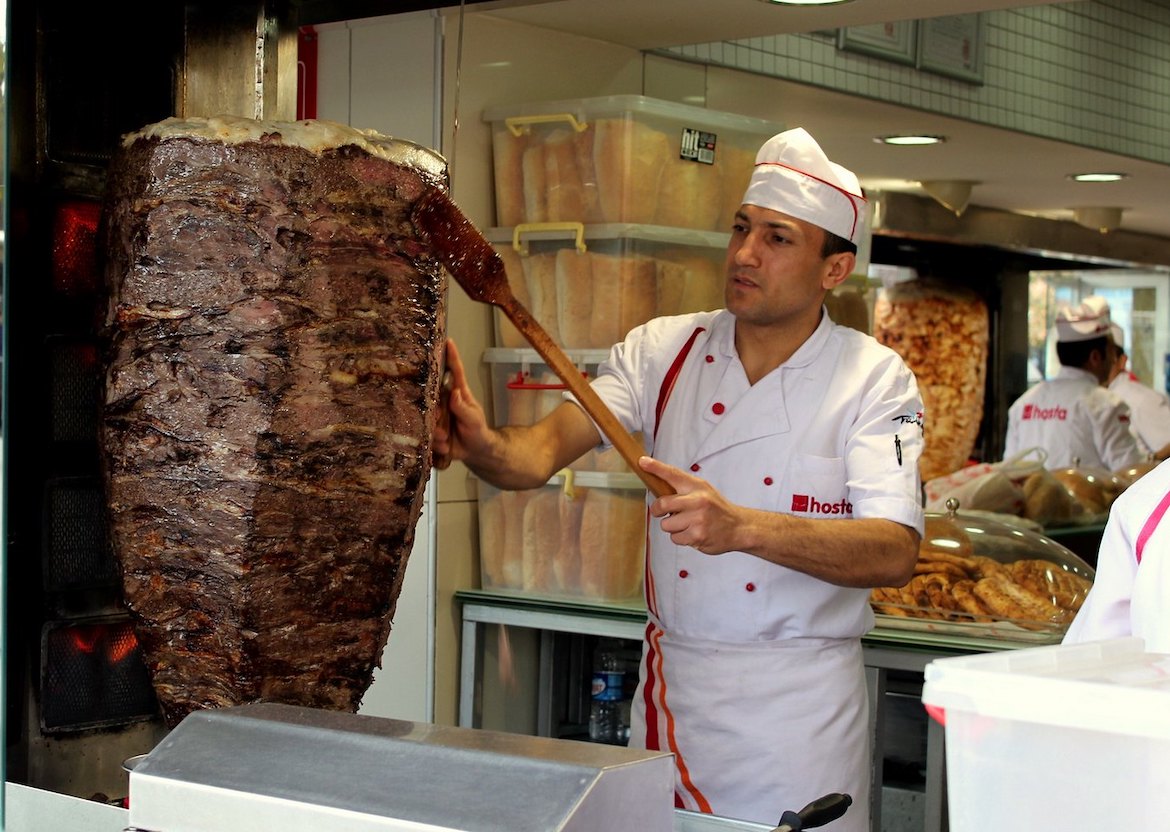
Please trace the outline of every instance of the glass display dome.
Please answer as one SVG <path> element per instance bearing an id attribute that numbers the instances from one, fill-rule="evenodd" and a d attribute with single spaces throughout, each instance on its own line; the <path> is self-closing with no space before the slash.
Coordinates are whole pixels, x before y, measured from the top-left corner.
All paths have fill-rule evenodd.
<path id="1" fill-rule="evenodd" d="M 1066 547 L 1024 526 L 992 519 L 984 513 L 963 513 L 953 499 L 944 513 L 928 513 L 914 576 L 905 586 L 876 588 L 871 593 L 871 603 L 880 627 L 1044 643 L 1058 643 L 1089 592 L 1095 573 L 1091 566 Z"/>

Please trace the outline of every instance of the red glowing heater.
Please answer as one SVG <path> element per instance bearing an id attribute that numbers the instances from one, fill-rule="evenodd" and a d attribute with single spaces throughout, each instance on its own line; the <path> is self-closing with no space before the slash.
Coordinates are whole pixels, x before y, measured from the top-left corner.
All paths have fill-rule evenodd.
<path id="1" fill-rule="evenodd" d="M 61 297 L 75 299 L 96 296 L 102 286 L 98 263 L 96 239 L 100 218 L 100 203 L 92 200 L 69 200 L 57 206 L 54 219 L 52 246 L 52 281 L 54 293 Z"/>
<path id="2" fill-rule="evenodd" d="M 46 733 L 68 732 L 120 725 L 153 718 L 157 711 L 156 701 L 131 622 L 124 617 L 48 622 L 42 631 L 41 728 Z"/>

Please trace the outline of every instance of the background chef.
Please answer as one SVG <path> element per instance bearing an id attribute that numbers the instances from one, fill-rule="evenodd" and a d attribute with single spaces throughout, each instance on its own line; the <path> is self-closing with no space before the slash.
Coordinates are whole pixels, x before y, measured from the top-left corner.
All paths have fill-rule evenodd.
<path id="1" fill-rule="evenodd" d="M 1116 348 L 1116 358 L 1107 385 L 1109 390 L 1125 402 L 1130 411 L 1130 428 L 1142 453 L 1161 461 L 1170 456 L 1170 398 L 1164 393 L 1142 383 L 1127 368 L 1128 359 L 1124 347 L 1124 331 L 1116 324 L 1111 325 L 1111 336 Z"/>
<path id="2" fill-rule="evenodd" d="M 873 627 L 868 588 L 903 584 L 912 574 L 923 524 L 917 463 L 922 449 L 922 405 L 915 379 L 898 355 L 860 332 L 833 324 L 823 306 L 826 293 L 850 276 L 865 228 L 865 202 L 855 175 L 829 160 L 807 131 L 797 129 L 776 135 L 762 146 L 731 235 L 725 262 L 725 309 L 652 320 L 614 347 L 592 384 L 628 430 L 644 434 L 648 455 L 640 465 L 668 482 L 677 493 L 650 501 L 646 600 L 649 612 L 630 744 L 675 753 L 677 806 L 774 825 L 781 813 L 830 792 L 848 792 L 855 804 L 832 830 L 868 831 L 871 766 L 866 695 L 859 637 Z M 462 458 L 475 473 L 500 488 L 533 488 L 604 439 L 585 411 L 568 401 L 535 426 L 492 429 L 471 394 L 456 348 L 449 344 L 449 418 L 435 434 L 438 464 Z"/>
<path id="3" fill-rule="evenodd" d="M 1045 466 L 1051 470 L 1069 467 L 1094 468 L 1114 471 L 1134 465 L 1144 458 L 1131 432 L 1128 406 L 1104 387 L 1117 357 L 1112 335 L 1109 304 L 1100 296 L 1090 296 L 1078 305 L 1060 307 L 1055 318 L 1057 356 L 1061 365 L 1056 375 L 1035 385 L 1015 401 L 1009 409 L 1004 454 L 1006 459 L 1032 448 L 1041 447 L 1047 454 Z"/>

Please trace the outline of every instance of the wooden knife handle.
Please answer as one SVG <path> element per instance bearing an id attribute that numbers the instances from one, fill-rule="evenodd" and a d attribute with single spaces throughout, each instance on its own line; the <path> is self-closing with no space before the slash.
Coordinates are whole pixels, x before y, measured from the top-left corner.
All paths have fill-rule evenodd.
<path id="1" fill-rule="evenodd" d="M 639 442 L 626 430 L 585 379 L 579 370 L 542 327 L 520 303 L 513 298 L 510 302 L 499 305 L 501 309 L 573 394 L 633 471 L 656 497 L 672 494 L 676 491 L 666 481 L 640 468 L 637 460 L 646 453 Z"/>

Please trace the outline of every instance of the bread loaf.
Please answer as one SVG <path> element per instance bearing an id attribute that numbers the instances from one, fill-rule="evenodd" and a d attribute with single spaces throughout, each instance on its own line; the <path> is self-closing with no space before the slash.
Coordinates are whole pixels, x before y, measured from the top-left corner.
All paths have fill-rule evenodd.
<path id="1" fill-rule="evenodd" d="M 521 160 L 524 213 L 527 223 L 548 222 L 548 185 L 546 177 L 545 150 L 543 143 L 535 143 L 526 147 Z"/>
<path id="2" fill-rule="evenodd" d="M 546 221 L 581 221 L 586 213 L 585 189 L 579 168 L 575 132 L 565 127 L 554 131 L 545 138 L 545 153 Z"/>
<path id="3" fill-rule="evenodd" d="M 558 491 L 559 521 L 558 525 L 559 541 L 554 558 L 553 565 L 556 588 L 560 591 L 575 595 L 581 584 L 581 563 L 580 542 L 581 526 L 585 497 L 588 490 L 577 487 L 572 489 L 566 488 Z"/>
<path id="4" fill-rule="evenodd" d="M 621 340 L 622 336 L 619 306 L 623 282 L 621 258 L 610 255 L 594 255 L 592 261 L 593 295 L 603 301 L 595 314 L 591 315 L 590 324 L 589 346 L 595 348 L 605 348 Z"/>
<path id="5" fill-rule="evenodd" d="M 1075 506 L 1071 495 L 1061 482 L 1048 471 L 1042 471 L 1029 475 L 1024 481 L 1022 487 L 1025 499 L 1025 503 L 1022 516 L 1043 525 L 1059 524 L 1072 518 L 1079 509 Z"/>
<path id="6" fill-rule="evenodd" d="M 645 256 L 633 255 L 619 258 L 619 265 L 621 269 L 621 290 L 618 300 L 619 316 L 619 337 L 623 338 L 632 329 L 645 323 L 654 317 L 657 304 L 657 278 L 658 272 L 656 260 Z M 610 344 L 598 344 L 597 347 L 609 347 Z"/>
<path id="7" fill-rule="evenodd" d="M 479 502 L 479 527 L 481 582 L 484 589 L 500 588 L 507 586 L 504 574 L 504 560 L 507 549 L 507 529 L 503 491 L 489 495 L 481 495 Z"/>
<path id="8" fill-rule="evenodd" d="M 1089 514 L 1107 514 L 1117 491 L 1106 481 L 1083 470 L 1075 468 L 1065 468 L 1052 471 L 1052 476 L 1061 483 L 1076 502 Z"/>
<path id="9" fill-rule="evenodd" d="M 664 252 L 660 254 L 661 258 L 682 267 L 684 271 L 684 285 L 678 303 L 678 313 L 705 311 L 722 308 L 724 304 L 724 283 L 721 263 L 704 256 L 683 250 L 675 252 Z"/>
<path id="10" fill-rule="evenodd" d="M 525 506 L 523 515 L 522 558 L 522 588 L 528 592 L 544 593 L 556 590 L 558 586 L 554 574 L 554 562 L 561 544 L 560 525 L 560 490 L 545 488 L 532 495 Z"/>
<path id="11" fill-rule="evenodd" d="M 661 177 L 664 166 L 671 157 L 671 142 L 665 134 L 633 119 L 617 118 L 599 118 L 594 123 L 594 137 L 593 156 L 603 220 L 609 223 L 653 224 L 656 211 Z"/>
<path id="12" fill-rule="evenodd" d="M 558 327 L 562 346 L 571 349 L 592 347 L 591 329 L 594 312 L 595 289 L 592 271 L 593 254 L 589 252 L 579 252 L 574 246 L 558 250 L 556 254 L 555 283 L 558 302 Z M 604 296 L 598 296 L 598 308 L 612 312 L 611 299 Z"/>
<path id="13" fill-rule="evenodd" d="M 607 599 L 624 599 L 636 596 L 640 588 L 644 564 L 644 547 L 646 531 L 646 508 L 643 493 L 591 488 L 586 495 L 581 517 L 581 589 L 585 596 Z"/>
<path id="14" fill-rule="evenodd" d="M 756 151 L 737 147 L 732 145 L 725 145 L 717 148 L 715 165 L 719 172 L 722 183 L 720 204 L 721 210 L 715 228 L 722 232 L 729 232 L 733 227 L 736 214 L 740 208 L 754 168 Z"/>
<path id="15" fill-rule="evenodd" d="M 555 343 L 562 343 L 559 331 L 558 314 L 558 305 L 556 291 L 556 265 L 557 255 L 553 253 L 539 253 L 523 258 L 526 282 L 530 300 L 529 311 Z"/>
<path id="16" fill-rule="evenodd" d="M 527 145 L 527 136 L 514 136 L 505 126 L 493 131 L 492 140 L 496 203 L 496 217 L 497 225 L 508 227 L 516 225 L 526 221 L 525 196 L 523 169 L 523 161 Z"/>
<path id="17" fill-rule="evenodd" d="M 721 185 L 718 172 L 713 166 L 681 158 L 676 155 L 667 161 L 662 171 L 654 223 L 665 226 L 711 230 L 717 227 L 722 209 L 721 198 Z"/>
<path id="18" fill-rule="evenodd" d="M 525 274 L 523 259 L 510 244 L 494 246 L 504 264 L 510 288 L 517 300 L 530 311 L 532 303 Z M 514 349 L 528 346 L 526 339 L 503 313 L 497 309 L 493 312 L 496 316 L 499 346 Z"/>
<path id="19" fill-rule="evenodd" d="M 923 482 L 956 471 L 964 466 L 972 454 L 983 414 L 989 325 L 986 304 L 974 293 L 958 287 L 943 286 L 932 281 L 915 280 L 882 290 L 875 301 L 873 336 L 881 343 L 895 350 L 915 374 L 925 409 L 924 430 L 926 443 L 919 463 Z"/>
<path id="20" fill-rule="evenodd" d="M 661 316 L 670 316 L 678 314 L 682 311 L 682 301 L 686 285 L 687 271 L 683 265 L 659 258 L 656 262 L 657 271 L 656 280 L 656 315 Z"/>
<path id="21" fill-rule="evenodd" d="M 500 491 L 504 521 L 503 554 L 501 560 L 501 587 L 517 589 L 522 588 L 524 582 L 523 565 L 524 520 L 526 504 L 539 490 L 527 490 L 523 491 Z"/>

